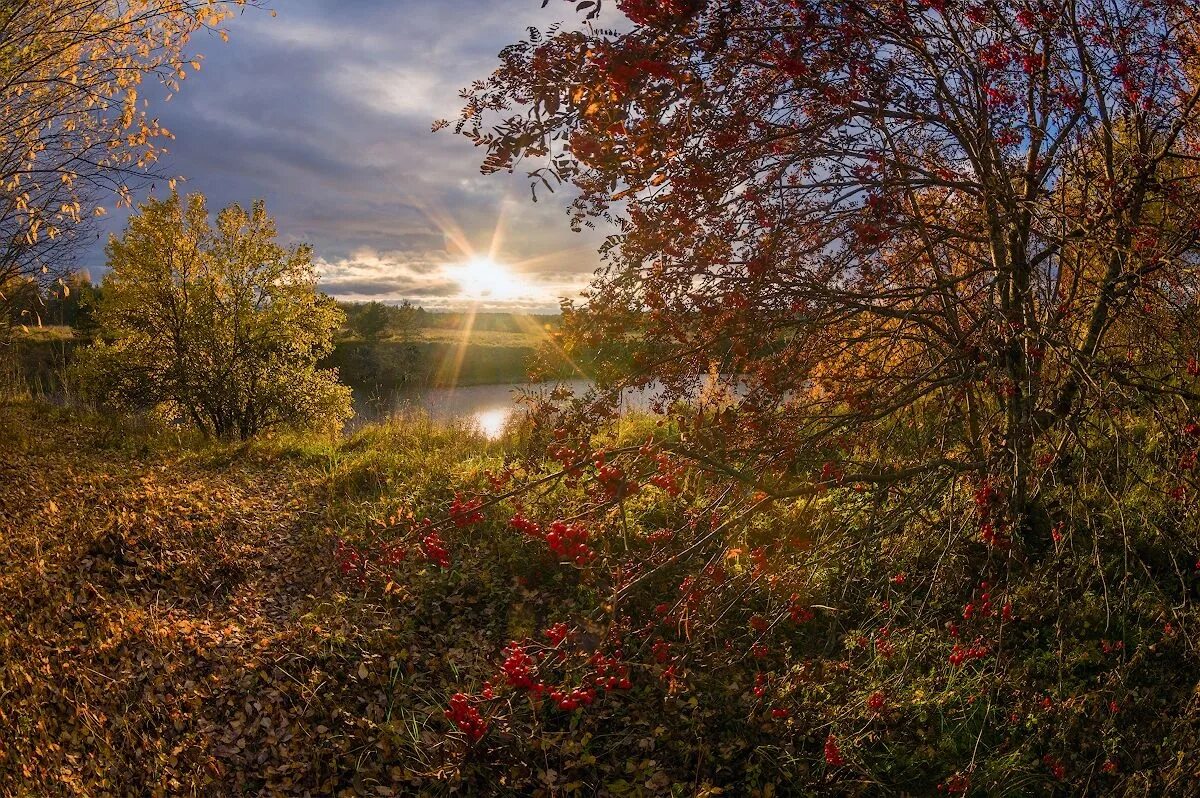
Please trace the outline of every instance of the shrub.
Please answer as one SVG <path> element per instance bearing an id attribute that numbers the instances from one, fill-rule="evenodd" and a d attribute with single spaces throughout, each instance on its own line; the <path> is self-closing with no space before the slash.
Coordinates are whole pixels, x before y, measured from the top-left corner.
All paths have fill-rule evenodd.
<path id="1" fill-rule="evenodd" d="M 131 218 L 125 234 L 108 245 L 110 271 L 105 278 L 99 318 L 104 340 L 82 354 L 74 372 L 86 396 L 123 410 L 153 411 L 221 438 L 247 438 L 273 427 L 339 426 L 350 414 L 350 390 L 338 383 L 336 371 L 317 368 L 317 361 L 329 352 L 342 315 L 332 300 L 317 292 L 310 250 L 305 245 L 286 250 L 275 244 L 276 229 L 261 200 L 248 212 L 236 204 L 220 212 L 213 230 L 203 196 L 191 195 L 184 203 L 175 192 L 167 200 L 150 200 Z"/>

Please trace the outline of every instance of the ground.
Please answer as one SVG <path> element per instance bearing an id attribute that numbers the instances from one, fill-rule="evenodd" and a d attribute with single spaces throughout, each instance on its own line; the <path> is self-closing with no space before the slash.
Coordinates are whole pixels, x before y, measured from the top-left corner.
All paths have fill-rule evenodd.
<path id="1" fill-rule="evenodd" d="M 656 537 L 674 503 L 664 489 L 643 490 L 590 539 L 629 574 L 641 561 L 666 563 L 622 598 L 622 616 L 613 620 L 606 571 L 563 560 L 544 539 L 519 528 L 510 499 L 487 507 L 480 520 L 443 524 L 435 549 L 421 520 L 485 489 L 501 471 L 540 468 L 518 429 L 499 442 L 416 418 L 369 426 L 344 439 L 282 435 L 242 445 L 220 445 L 134 423 L 24 400 L 0 405 L 0 795 L 484 795 L 587 796 L 862 794 L 1037 794 L 1188 795 L 1196 793 L 1196 596 L 1200 579 L 1190 507 L 1130 491 L 1119 506 L 1130 522 L 1115 528 L 1104 515 L 1060 527 L 1022 562 L 999 554 L 969 529 L 948 542 L 939 520 L 879 538 L 839 510 L 863 501 L 852 488 L 821 495 L 831 523 L 804 522 L 807 538 L 781 536 L 801 523 L 786 503 L 723 543 L 717 567 L 682 561 Z M 521 495 L 529 518 L 561 518 L 588 488 L 587 484 Z M 791 572 L 756 558 L 764 539 L 785 541 L 780 555 L 822 564 L 799 596 Z M 591 445 L 613 451 L 663 431 L 651 418 L 623 418 L 618 437 L 595 436 Z M 479 735 L 446 717 L 458 693 L 483 716 Z M 534 652 L 537 688 L 519 682 L 507 666 L 514 652 Z M 1055 498 L 1065 518 L 1096 497 L 1073 484 Z M 585 706 L 565 707 L 553 693 L 597 687 Z M 596 656 L 603 654 L 628 680 L 614 687 Z"/>
<path id="2" fill-rule="evenodd" d="M 240 784 L 247 791 L 386 794 L 414 774 L 380 765 L 387 742 L 378 729 L 396 718 L 395 684 L 404 659 L 421 651 L 395 639 L 399 627 L 418 632 L 411 619 L 395 622 L 382 603 L 371 606 L 370 619 L 345 609 L 323 522 L 327 510 L 326 477 L 311 465 L 141 449 L 125 435 L 106 438 L 106 429 L 64 423 L 53 410 L 24 405 L 0 408 L 0 436 L 17 445 L 0 462 L 0 693 L 0 794 L 223 794 Z"/>

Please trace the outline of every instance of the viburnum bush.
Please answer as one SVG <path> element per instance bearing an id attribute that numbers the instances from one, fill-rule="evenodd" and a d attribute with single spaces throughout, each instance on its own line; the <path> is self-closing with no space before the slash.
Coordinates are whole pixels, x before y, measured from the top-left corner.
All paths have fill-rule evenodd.
<path id="1" fill-rule="evenodd" d="M 484 783 L 543 750 L 555 769 L 610 784 L 577 756 L 590 739 L 605 739 L 609 761 L 641 754 L 643 724 L 654 723 L 664 747 L 655 758 L 677 783 L 700 769 L 706 783 L 734 788 L 749 784 L 738 768 L 753 767 L 753 783 L 856 793 L 869 780 L 919 794 L 993 792 L 1012 782 L 1034 791 L 1091 784 L 1096 791 L 1131 791 L 1192 777 L 1174 764 L 1175 751 L 1190 751 L 1200 718 L 1185 711 L 1164 721 L 1161 707 L 1185 700 L 1195 685 L 1183 676 L 1199 664 L 1190 635 L 1198 620 L 1192 598 L 1200 583 L 1194 507 L 1144 489 L 1148 479 L 1177 460 L 1175 442 L 1128 419 L 1134 438 L 1088 440 L 1094 459 L 1060 469 L 1044 495 L 1058 522 L 1043 540 L 988 542 L 978 534 L 991 511 L 974 481 L 962 479 L 920 516 L 907 511 L 909 499 L 885 488 L 833 483 L 805 496 L 782 498 L 693 466 L 671 451 L 687 439 L 679 419 L 628 418 L 585 435 L 550 426 L 543 437 L 576 452 L 564 462 L 546 454 L 537 437 L 522 449 L 507 449 L 504 469 L 474 477 L 425 521 L 410 513 L 382 520 L 377 542 L 340 546 L 338 556 L 349 589 L 383 592 L 424 579 L 444 582 L 451 596 L 475 580 L 509 580 L 534 616 L 455 645 L 475 648 L 489 666 L 462 671 L 435 711 L 444 739 L 439 767 L 454 766 L 463 784 Z M 697 738 L 724 751 L 705 767 Z M 473 521 L 464 525 L 455 509 L 469 504 Z M 611 491 L 613 468 L 622 472 L 622 491 Z M 536 424 L 555 423 L 543 407 Z"/>
<path id="2" fill-rule="evenodd" d="M 621 29 L 556 29 L 505 49 L 497 72 L 471 89 L 456 129 L 486 150 L 485 172 L 530 161 L 534 186 L 572 183 L 576 225 L 605 217 L 617 227 L 585 305 L 567 308 L 562 350 L 593 353 L 599 388 L 582 398 L 554 394 L 535 403 L 525 447 L 487 487 L 438 515 L 423 534 L 447 533 L 450 550 L 504 530 L 544 569 L 567 575 L 575 598 L 547 616 L 544 633 L 511 639 L 455 706 L 465 766 L 501 772 L 522 733 L 609 735 L 631 700 L 703 707 L 705 741 L 741 752 L 741 765 L 793 790 L 939 792 L 1192 792 L 1199 714 L 1187 709 L 1196 684 L 1197 454 L 1200 438 L 1197 237 L 1200 233 L 1200 10 L 1181 0 L 981 0 L 629 2 L 615 3 L 630 23 Z M 616 420 L 611 397 L 627 385 L 655 391 L 654 422 Z M 690 750 L 671 766 L 733 788 L 744 778 Z M 469 720 L 457 706 L 476 707 L 488 730 Z"/>

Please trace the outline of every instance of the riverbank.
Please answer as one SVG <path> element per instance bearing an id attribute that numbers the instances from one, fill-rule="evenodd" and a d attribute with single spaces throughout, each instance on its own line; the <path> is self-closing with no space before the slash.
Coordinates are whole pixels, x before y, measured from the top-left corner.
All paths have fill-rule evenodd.
<path id="1" fill-rule="evenodd" d="M 830 480 L 792 497 L 745 493 L 755 516 L 713 511 L 713 481 L 673 457 L 688 429 L 634 412 L 586 437 L 576 430 L 515 428 L 495 439 L 418 414 L 370 425 L 344 437 L 280 434 L 237 446 L 67 408 L 22 400 L 0 408 L 0 796 L 228 794 L 413 795 L 862 795 L 884 785 L 897 794 L 1003 794 L 1019 783 L 1023 793 L 1191 794 L 1199 714 L 1188 708 L 1194 693 L 1196 609 L 1186 596 L 1198 587 L 1189 504 L 1161 501 L 1134 486 L 1117 499 L 1124 518 L 1063 523 L 1016 565 L 961 518 L 978 493 L 894 525 L 890 493 Z M 1069 481 L 1046 497 L 1067 518 L 1079 519 L 1095 496 Z M 1129 546 L 1096 564 L 1097 542 L 1123 539 Z"/>

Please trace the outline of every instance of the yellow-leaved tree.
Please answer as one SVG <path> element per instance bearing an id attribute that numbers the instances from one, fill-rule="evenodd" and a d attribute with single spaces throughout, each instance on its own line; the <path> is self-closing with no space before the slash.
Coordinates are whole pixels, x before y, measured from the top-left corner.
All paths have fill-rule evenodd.
<path id="1" fill-rule="evenodd" d="M 168 199 L 147 201 L 130 220 L 123 237 L 111 239 L 98 320 L 103 341 L 82 352 L 73 370 L 84 395 L 97 403 L 130 412 L 154 412 L 223 439 L 245 439 L 272 428 L 339 427 L 350 414 L 350 390 L 339 383 L 336 370 L 318 368 L 319 359 L 330 352 L 333 335 L 345 318 L 332 299 L 318 291 L 309 246 L 284 249 L 276 243 L 276 227 L 260 200 L 248 211 L 235 204 L 220 212 L 213 227 L 203 195 L 195 194 L 183 199 L 174 191 Z"/>
<path id="2" fill-rule="evenodd" d="M 191 37 L 206 29 L 225 37 L 221 24 L 239 7 L 255 4 L 255 0 L 8 0 L 0 4 L 0 311 L 5 310 L 7 290 L 34 280 L 54 280 L 75 234 L 89 217 L 102 212 L 100 201 L 115 195 L 118 203 L 128 203 L 132 181 L 150 174 L 160 151 L 155 143 L 171 136 L 147 111 L 147 103 L 138 91 L 148 77 L 161 81 L 173 93 L 188 73 L 200 69 L 200 56 L 188 51 Z"/>

